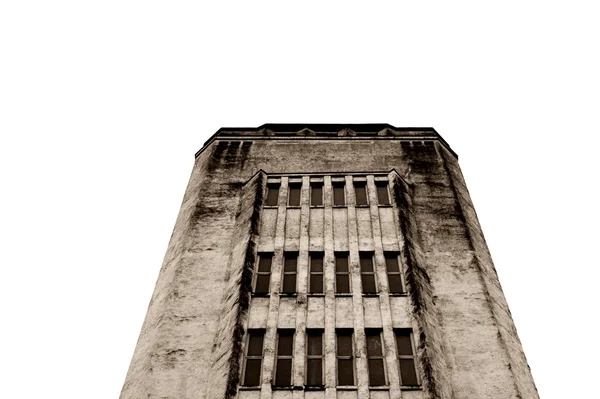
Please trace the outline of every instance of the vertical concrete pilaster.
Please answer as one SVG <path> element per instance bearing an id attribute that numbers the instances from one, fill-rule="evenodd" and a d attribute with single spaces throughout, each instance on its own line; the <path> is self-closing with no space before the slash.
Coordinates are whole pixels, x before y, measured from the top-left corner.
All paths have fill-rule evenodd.
<path id="1" fill-rule="evenodd" d="M 346 176 L 345 181 L 348 224 L 349 259 L 352 284 L 352 290 L 354 322 L 355 363 L 356 367 L 356 380 L 359 398 L 369 398 L 369 392 L 368 369 L 366 354 L 366 342 L 364 328 L 364 313 L 359 258 L 358 231 L 355 201 L 355 193 L 352 176 Z"/>
<path id="2" fill-rule="evenodd" d="M 269 311 L 267 321 L 267 326 L 264 340 L 262 378 L 260 399 L 270 399 L 272 396 L 272 389 L 271 389 L 275 359 L 277 326 L 280 298 L 279 294 L 282 275 L 283 257 L 283 253 L 285 241 L 285 230 L 287 206 L 288 178 L 282 176 L 278 201 L 278 211 L 274 244 L 274 251 L 271 275 Z"/>
<path id="3" fill-rule="evenodd" d="M 384 345 L 384 352 L 386 363 L 387 380 L 390 387 L 390 399 L 401 399 L 401 394 L 399 380 L 399 371 L 397 361 L 395 338 L 392 326 L 392 319 L 388 280 L 384 254 L 377 193 L 373 174 L 366 177 L 367 180 L 373 240 L 374 244 L 376 277 L 378 281 L 380 306 Z"/>
<path id="4" fill-rule="evenodd" d="M 326 390 L 325 395 L 325 399 L 336 399 L 336 358 L 335 325 L 335 260 L 333 238 L 333 213 L 332 204 L 333 200 L 331 178 L 330 176 L 325 176 L 324 181 L 324 265 L 325 291 L 325 320 L 324 343 L 324 369 L 325 377 L 324 381 Z"/>

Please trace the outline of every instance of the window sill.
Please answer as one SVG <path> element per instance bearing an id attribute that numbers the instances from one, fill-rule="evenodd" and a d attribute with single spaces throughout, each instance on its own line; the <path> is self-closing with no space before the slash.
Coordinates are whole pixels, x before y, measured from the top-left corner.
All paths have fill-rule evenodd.
<path id="1" fill-rule="evenodd" d="M 368 208 L 371 206 L 368 204 L 356 204 L 355 207 L 358 208 Z"/>
<path id="2" fill-rule="evenodd" d="M 278 205 L 264 205 L 263 208 L 270 209 L 277 209 L 278 207 Z"/>
<path id="3" fill-rule="evenodd" d="M 347 205 L 332 205 L 332 208 L 347 208 Z"/>
<path id="4" fill-rule="evenodd" d="M 335 297 L 352 297 L 352 293 L 335 293 Z"/>
<path id="5" fill-rule="evenodd" d="M 390 387 L 388 386 L 369 386 L 369 390 L 385 391 L 389 391 Z"/>
<path id="6" fill-rule="evenodd" d="M 357 390 L 357 386 L 337 386 L 336 389 L 339 390 L 349 391 L 353 391 Z"/>
<path id="7" fill-rule="evenodd" d="M 307 293 L 308 297 L 323 297 L 326 295 L 323 293 Z"/>
<path id="8" fill-rule="evenodd" d="M 303 388 L 307 391 L 323 391 L 325 390 L 325 386 L 323 385 L 313 386 L 309 386 L 307 385 Z"/>
<path id="9" fill-rule="evenodd" d="M 310 208 L 322 208 L 320 209 L 324 208 L 324 205 L 310 205 Z"/>
<path id="10" fill-rule="evenodd" d="M 378 207 L 383 208 L 391 208 L 394 207 L 390 204 L 378 204 Z"/>
<path id="11" fill-rule="evenodd" d="M 394 297 L 406 297 L 409 295 L 405 292 L 403 293 L 389 293 L 389 296 Z"/>
<path id="12" fill-rule="evenodd" d="M 362 296 L 365 297 L 379 297 L 379 293 L 362 293 Z"/>
<path id="13" fill-rule="evenodd" d="M 271 388 L 272 390 L 276 390 L 281 391 L 287 390 L 289 391 L 294 390 L 295 387 L 293 386 L 280 386 L 272 385 Z"/>
<path id="14" fill-rule="evenodd" d="M 421 391 L 422 389 L 423 388 L 419 385 L 420 386 L 402 386 L 400 387 L 401 391 Z"/>
<path id="15" fill-rule="evenodd" d="M 297 293 L 280 293 L 279 296 L 282 297 L 296 297 L 297 295 Z"/>
<path id="16" fill-rule="evenodd" d="M 259 386 L 239 386 L 239 390 L 246 391 L 260 391 L 261 389 L 261 387 Z"/>
<path id="17" fill-rule="evenodd" d="M 299 204 L 298 206 L 294 205 L 287 205 L 286 207 L 289 209 L 301 209 L 301 207 Z"/>
<path id="18" fill-rule="evenodd" d="M 252 293 L 251 296 L 254 297 L 270 297 L 270 294 L 268 293 Z"/>

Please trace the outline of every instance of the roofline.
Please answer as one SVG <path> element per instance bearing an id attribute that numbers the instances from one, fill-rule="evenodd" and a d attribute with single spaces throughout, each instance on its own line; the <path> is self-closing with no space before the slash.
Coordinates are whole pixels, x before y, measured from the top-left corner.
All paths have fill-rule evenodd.
<path id="1" fill-rule="evenodd" d="M 437 140 L 452 154 L 458 159 L 458 156 L 441 135 L 432 127 L 398 127 L 385 123 L 330 124 L 318 124 L 310 123 L 306 124 L 286 123 L 267 123 L 257 127 L 222 127 L 215 132 L 204 144 L 200 150 L 195 153 L 195 159 L 214 141 L 224 132 L 257 132 L 263 130 L 270 130 L 276 132 L 299 132 L 305 129 L 317 131 L 324 131 L 333 132 L 348 129 L 359 132 L 371 132 L 376 133 L 387 128 L 394 131 L 401 132 L 424 132 L 433 133 L 434 137 L 402 136 L 380 136 L 376 135 L 370 136 L 279 136 L 275 135 L 247 136 L 228 136 L 227 139 L 244 140 L 260 140 L 264 139 L 271 140 L 275 139 L 282 140 L 299 139 L 326 140 L 351 139 L 356 140 L 365 139 L 369 140 L 376 139 L 433 140 Z"/>

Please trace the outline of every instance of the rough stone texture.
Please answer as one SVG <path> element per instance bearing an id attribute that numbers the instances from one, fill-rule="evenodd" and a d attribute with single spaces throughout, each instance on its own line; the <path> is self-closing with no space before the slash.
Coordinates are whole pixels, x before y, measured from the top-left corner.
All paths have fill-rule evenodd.
<path id="1" fill-rule="evenodd" d="M 387 124 L 371 125 L 267 125 L 254 129 L 220 129 L 199 152 L 121 395 L 122 398 L 334 398 L 499 398 L 537 399 L 538 395 L 454 153 L 432 128 L 395 128 Z M 276 328 L 296 328 L 294 385 L 303 385 L 304 328 L 325 327 L 325 391 L 272 390 Z M 238 390 L 244 329 L 266 328 L 261 390 Z M 421 390 L 399 390 L 392 328 L 414 328 Z M 390 390 L 372 390 L 367 386 L 363 326 L 382 328 Z M 358 385 L 354 390 L 336 390 L 335 359 L 335 328 L 354 328 Z M 274 252 L 270 298 L 249 297 L 251 272 L 257 251 Z M 400 251 L 408 297 L 389 296 L 387 289 L 383 251 Z M 299 251 L 298 297 L 278 296 L 284 250 Z M 306 272 L 309 251 L 324 251 L 325 297 L 307 297 Z M 373 251 L 380 297 L 363 297 L 360 293 L 359 250 Z M 353 285 L 352 296 L 335 296 L 334 251 L 349 251 Z M 387 175 L 394 189 L 394 205 L 387 207 L 377 206 L 374 177 Z M 266 179 L 281 179 L 279 207 L 261 209 Z M 353 174 L 367 176 L 370 207 L 354 206 Z M 324 183 L 324 207 L 309 207 L 310 174 L 320 174 Z M 288 177 L 296 177 L 302 184 L 301 207 L 286 207 Z M 332 207 L 332 181 L 345 180 L 348 207 Z"/>

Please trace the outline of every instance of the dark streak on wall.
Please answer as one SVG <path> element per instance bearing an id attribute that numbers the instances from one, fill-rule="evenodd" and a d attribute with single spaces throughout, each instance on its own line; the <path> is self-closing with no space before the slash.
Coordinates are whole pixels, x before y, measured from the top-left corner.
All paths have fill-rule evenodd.
<path id="1" fill-rule="evenodd" d="M 434 294 L 430 279 L 424 265 L 419 233 L 413 213 L 411 187 L 396 175 L 394 179 L 393 192 L 399 212 L 399 218 L 398 222 L 404 243 L 404 250 L 401 255 L 406 269 L 405 275 L 413 312 L 418 322 L 419 328 L 419 358 L 421 362 L 424 381 L 424 387 L 432 399 L 444 399 L 453 397 L 452 387 L 447 377 L 449 373 L 442 342 L 440 321 L 437 313 Z"/>
<path id="2" fill-rule="evenodd" d="M 207 397 L 214 398 L 234 398 L 237 394 L 237 388 L 240 376 L 240 364 L 243 347 L 244 329 L 250 300 L 252 275 L 260 223 L 260 216 L 266 183 L 266 178 L 264 172 L 260 172 L 241 189 L 240 201 L 235 226 L 235 233 L 231 240 L 233 245 L 226 278 L 227 282 L 223 300 L 222 316 L 213 347 L 213 359 L 209 373 L 211 377 L 211 383 L 207 388 Z"/>

